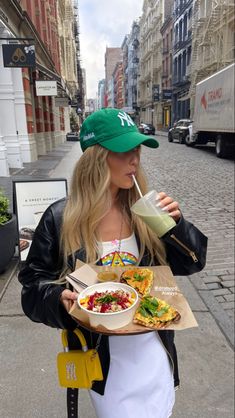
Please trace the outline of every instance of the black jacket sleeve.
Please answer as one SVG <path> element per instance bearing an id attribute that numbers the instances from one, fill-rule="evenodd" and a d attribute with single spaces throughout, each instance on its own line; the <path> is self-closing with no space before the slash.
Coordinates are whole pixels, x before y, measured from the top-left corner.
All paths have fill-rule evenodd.
<path id="1" fill-rule="evenodd" d="M 167 260 L 174 275 L 189 275 L 201 271 L 204 267 L 206 263 L 207 241 L 207 237 L 191 223 L 185 220 L 183 216 L 182 216 L 177 224 L 169 233 L 164 236 L 163 240 L 166 244 Z"/>
<path id="2" fill-rule="evenodd" d="M 18 278 L 23 286 L 22 291 L 22 307 L 24 312 L 32 321 L 41 322 L 52 327 L 72 329 L 76 328 L 76 323 L 64 308 L 60 301 L 60 296 L 66 285 L 62 285 L 52 282 L 58 279 L 63 267 L 63 258 L 60 252 L 59 246 L 60 238 L 59 239 L 63 203 L 61 202 L 51 205 L 45 212 L 35 232 L 31 247 L 26 261 L 24 266 L 20 272 Z"/>

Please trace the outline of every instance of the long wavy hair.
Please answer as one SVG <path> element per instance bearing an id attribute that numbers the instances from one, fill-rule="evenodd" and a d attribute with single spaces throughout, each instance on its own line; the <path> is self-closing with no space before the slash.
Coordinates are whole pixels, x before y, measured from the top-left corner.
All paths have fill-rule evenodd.
<path id="1" fill-rule="evenodd" d="M 95 145 L 87 148 L 76 164 L 71 181 L 70 190 L 70 194 L 64 212 L 63 218 L 61 240 L 62 251 L 66 260 L 69 255 L 73 255 L 76 250 L 84 248 L 86 253 L 86 263 L 95 263 L 100 257 L 98 249 L 98 242 L 100 237 L 97 234 L 97 228 L 100 222 L 110 210 L 112 201 L 111 202 L 110 182 L 111 176 L 107 161 L 107 156 L 109 151 L 99 145 Z M 130 207 L 134 204 L 139 197 L 138 193 L 135 187 L 128 189 L 120 189 L 117 198 L 124 212 L 125 219 L 129 221 L 132 231 L 136 233 L 140 239 L 140 248 L 139 261 L 140 261 L 147 247 L 152 258 L 157 257 L 159 264 L 166 265 L 166 257 L 165 246 L 149 228 L 135 215 L 130 211 Z M 146 179 L 141 166 L 140 166 L 136 175 L 137 180 L 144 195 L 148 191 Z"/>

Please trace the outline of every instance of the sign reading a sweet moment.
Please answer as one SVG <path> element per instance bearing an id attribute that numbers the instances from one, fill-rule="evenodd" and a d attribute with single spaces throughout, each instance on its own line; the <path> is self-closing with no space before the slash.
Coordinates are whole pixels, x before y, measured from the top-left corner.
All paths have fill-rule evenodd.
<path id="1" fill-rule="evenodd" d="M 18 227 L 19 252 L 21 261 L 25 261 L 32 241 L 35 230 L 44 212 L 52 203 L 67 196 L 67 179 L 49 179 L 51 180 L 15 181 L 13 183 L 13 193 L 14 211 L 17 217 Z"/>

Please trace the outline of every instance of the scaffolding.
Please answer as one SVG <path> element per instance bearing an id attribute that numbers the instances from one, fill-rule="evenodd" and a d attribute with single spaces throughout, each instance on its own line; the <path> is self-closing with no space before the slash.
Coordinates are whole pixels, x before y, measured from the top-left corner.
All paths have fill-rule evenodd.
<path id="1" fill-rule="evenodd" d="M 234 28 L 235 24 L 234 9 L 234 4 L 232 0 L 195 0 L 193 8 L 192 23 L 192 41 L 191 74 L 191 85 L 190 89 L 191 107 L 191 111 L 194 106 L 196 84 L 219 70 L 234 62 Z"/>

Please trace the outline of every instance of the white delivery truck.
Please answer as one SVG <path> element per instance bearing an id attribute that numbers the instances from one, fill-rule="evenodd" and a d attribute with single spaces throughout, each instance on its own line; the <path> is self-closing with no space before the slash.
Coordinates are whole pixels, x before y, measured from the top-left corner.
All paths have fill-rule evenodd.
<path id="1" fill-rule="evenodd" d="M 221 158 L 228 156 L 234 151 L 235 141 L 234 112 L 234 76 L 235 64 L 233 63 L 200 82 L 196 86 L 195 105 L 192 128 L 192 135 L 189 134 L 185 140 L 186 145 L 205 144 L 209 142 L 215 142 L 216 146 L 216 155 Z"/>

